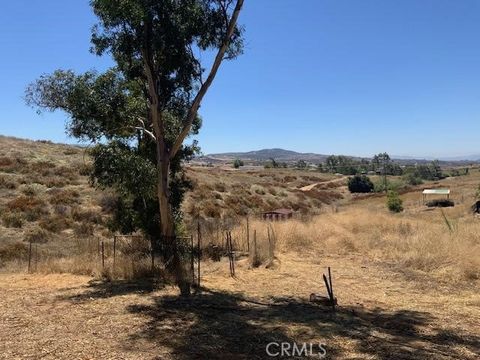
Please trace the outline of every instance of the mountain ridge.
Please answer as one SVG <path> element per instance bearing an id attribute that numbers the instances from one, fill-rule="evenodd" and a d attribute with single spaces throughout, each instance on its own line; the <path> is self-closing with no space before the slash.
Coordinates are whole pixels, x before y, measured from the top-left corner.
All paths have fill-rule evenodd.
<path id="1" fill-rule="evenodd" d="M 239 159 L 247 161 L 264 161 L 272 158 L 278 161 L 284 161 L 288 162 L 302 160 L 314 162 L 324 162 L 326 158 L 331 155 L 306 152 L 308 153 L 299 152 L 280 148 L 266 148 L 264 149 L 241 152 L 236 152 L 214 153 L 205 155 L 202 157 L 214 160 L 227 161 L 235 159 Z M 427 162 L 437 160 L 444 162 L 454 162 L 458 163 L 473 162 L 480 162 L 480 154 L 473 154 L 472 155 L 443 157 L 421 156 L 408 156 L 392 155 L 391 159 L 401 162 Z M 352 155 L 343 155 L 349 158 L 356 159 L 371 159 L 371 157 L 363 157 Z"/>

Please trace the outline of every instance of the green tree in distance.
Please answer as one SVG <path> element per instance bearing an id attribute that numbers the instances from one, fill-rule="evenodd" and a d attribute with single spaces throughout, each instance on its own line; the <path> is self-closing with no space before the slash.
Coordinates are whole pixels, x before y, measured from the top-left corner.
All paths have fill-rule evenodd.
<path id="1" fill-rule="evenodd" d="M 157 215 L 158 232 L 163 239 L 175 237 L 175 205 L 181 198 L 181 191 L 172 191 L 176 185 L 172 178 L 178 173 L 182 159 L 196 149 L 183 146 L 184 139 L 199 130 L 198 110 L 223 61 L 236 58 L 243 49 L 242 30 L 237 24 L 244 0 L 91 0 L 91 5 L 98 21 L 92 32 L 92 51 L 99 56 L 109 53 L 116 65 L 102 74 L 92 71 L 78 75 L 70 71 L 59 70 L 50 75 L 44 75 L 25 90 L 27 103 L 40 109 L 62 110 L 70 115 L 69 134 L 99 144 L 94 153 L 95 171 L 93 175 L 100 185 L 126 189 L 138 186 L 139 204 L 134 205 L 151 209 L 145 213 Z M 182 294 L 190 294 L 190 284 L 175 243 L 169 269 L 174 273 Z M 205 50 L 214 55 L 207 71 L 200 61 Z M 152 208 L 151 198 L 157 201 L 156 207 Z"/>
<path id="2" fill-rule="evenodd" d="M 234 168 L 237 169 L 243 166 L 244 166 L 244 162 L 243 161 L 239 159 L 235 159 L 233 163 Z"/>
<path id="3" fill-rule="evenodd" d="M 348 188 L 351 193 L 369 193 L 373 191 L 374 187 L 374 185 L 370 179 L 370 178 L 364 175 L 356 175 L 348 179 Z"/>

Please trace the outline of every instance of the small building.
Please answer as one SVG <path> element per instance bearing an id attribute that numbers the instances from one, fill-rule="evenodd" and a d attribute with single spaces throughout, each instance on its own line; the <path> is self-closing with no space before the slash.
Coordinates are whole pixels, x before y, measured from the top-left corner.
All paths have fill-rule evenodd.
<path id="1" fill-rule="evenodd" d="M 424 203 L 427 199 L 427 196 L 430 195 L 436 195 L 445 196 L 447 200 L 448 199 L 450 198 L 450 189 L 424 189 L 422 193 L 423 195 L 423 201 Z"/>
<path id="2" fill-rule="evenodd" d="M 284 220 L 292 218 L 293 214 L 293 210 L 292 209 L 280 208 L 282 209 L 278 209 L 271 211 L 269 211 L 262 213 L 262 218 L 265 220 L 271 220 L 275 221 L 280 220 Z"/>

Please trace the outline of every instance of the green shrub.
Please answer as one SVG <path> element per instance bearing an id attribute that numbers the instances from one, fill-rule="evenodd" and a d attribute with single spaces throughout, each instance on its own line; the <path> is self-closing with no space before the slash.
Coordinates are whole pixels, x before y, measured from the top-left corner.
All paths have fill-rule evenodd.
<path id="1" fill-rule="evenodd" d="M 416 173 L 410 173 L 405 176 L 405 181 L 406 181 L 408 185 L 410 185 L 414 186 L 423 184 L 423 180 L 419 177 L 414 174 Z"/>
<path id="2" fill-rule="evenodd" d="M 235 159 L 235 160 L 233 164 L 234 168 L 238 169 L 239 168 L 242 166 L 244 166 L 244 162 L 243 161 L 239 159 Z"/>
<path id="3" fill-rule="evenodd" d="M 371 193 L 374 188 L 374 186 L 370 178 L 364 175 L 356 175 L 353 177 L 349 178 L 348 183 L 348 188 L 351 193 Z"/>
<path id="4" fill-rule="evenodd" d="M 397 192 L 393 191 L 389 191 L 387 197 L 387 206 L 390 211 L 396 213 L 402 212 L 404 210 L 403 206 L 403 202 L 400 198 Z"/>

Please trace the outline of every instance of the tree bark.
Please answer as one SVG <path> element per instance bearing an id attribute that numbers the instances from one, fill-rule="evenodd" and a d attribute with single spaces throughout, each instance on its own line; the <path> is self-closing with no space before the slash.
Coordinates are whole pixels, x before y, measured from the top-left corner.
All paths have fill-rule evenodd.
<path id="1" fill-rule="evenodd" d="M 172 257 L 169 267 L 174 276 L 182 295 L 186 296 L 190 295 L 190 288 L 191 284 L 181 257 L 178 246 L 178 242 L 175 238 L 175 221 L 169 199 L 169 176 L 170 160 L 174 157 L 181 147 L 183 142 L 190 132 L 193 122 L 197 114 L 201 101 L 212 83 L 223 60 L 235 28 L 244 0 L 238 0 L 228 23 L 225 38 L 218 51 L 211 69 L 206 81 L 202 86 L 194 99 L 184 122 L 183 127 L 170 149 L 166 147 L 165 132 L 159 95 L 157 87 L 158 80 L 149 43 L 149 39 L 152 31 L 150 22 L 146 21 L 144 25 L 146 34 L 145 43 L 142 53 L 146 77 L 147 77 L 151 119 L 157 150 L 157 192 L 160 215 L 160 223 L 161 241 L 167 241 L 172 251 Z"/>
<path id="2" fill-rule="evenodd" d="M 175 281 L 180 290 L 182 296 L 189 296 L 191 284 L 187 275 L 178 246 L 178 242 L 175 236 L 175 222 L 173 212 L 169 200 L 169 177 L 170 159 L 164 148 L 161 147 L 161 142 L 157 142 L 157 168 L 158 174 L 157 185 L 157 189 L 160 217 L 160 226 L 161 240 L 170 251 L 167 252 L 171 258 L 167 268 L 175 277 Z"/>

